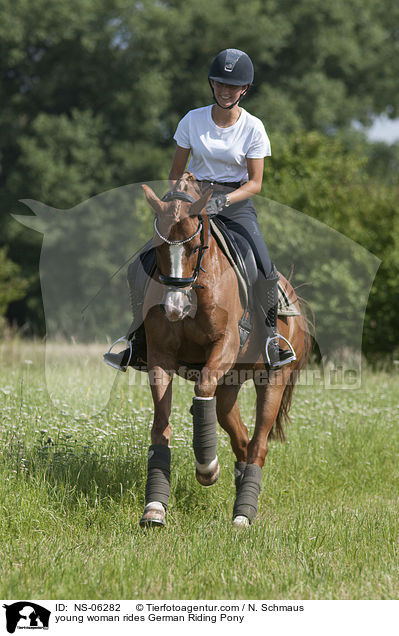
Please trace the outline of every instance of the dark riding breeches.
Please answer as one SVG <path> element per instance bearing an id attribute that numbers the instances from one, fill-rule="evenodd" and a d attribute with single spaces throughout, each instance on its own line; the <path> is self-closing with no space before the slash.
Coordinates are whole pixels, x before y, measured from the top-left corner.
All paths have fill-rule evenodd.
<path id="1" fill-rule="evenodd" d="M 272 263 L 264 240 L 258 224 L 256 210 L 251 200 L 247 199 L 241 202 L 233 204 L 223 210 L 223 212 L 217 215 L 225 224 L 227 228 L 235 231 L 243 236 L 250 244 L 254 254 L 257 266 L 260 272 L 267 278 L 272 270 Z"/>

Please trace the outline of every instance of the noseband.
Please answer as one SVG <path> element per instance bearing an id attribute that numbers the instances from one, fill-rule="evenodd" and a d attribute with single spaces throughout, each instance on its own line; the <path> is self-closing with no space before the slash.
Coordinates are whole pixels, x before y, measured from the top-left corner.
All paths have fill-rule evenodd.
<path id="1" fill-rule="evenodd" d="M 190 236 L 179 241 L 172 241 L 162 235 L 158 228 L 157 216 L 154 221 L 154 229 L 159 238 L 169 245 L 184 245 L 200 234 L 201 244 L 198 250 L 197 262 L 191 277 L 183 278 L 167 276 L 159 274 L 159 281 L 165 286 L 182 288 L 190 286 L 193 288 L 204 288 L 196 283 L 200 270 L 205 271 L 201 265 L 204 254 L 209 246 L 209 238 L 210 236 L 208 224 L 208 233 L 205 243 L 204 222 L 203 216 L 199 213 L 198 218 L 199 222 L 196 231 Z M 162 201 L 182 200 L 189 203 L 194 203 L 195 199 L 190 195 L 184 192 L 178 191 L 169 191 L 162 199 Z"/>

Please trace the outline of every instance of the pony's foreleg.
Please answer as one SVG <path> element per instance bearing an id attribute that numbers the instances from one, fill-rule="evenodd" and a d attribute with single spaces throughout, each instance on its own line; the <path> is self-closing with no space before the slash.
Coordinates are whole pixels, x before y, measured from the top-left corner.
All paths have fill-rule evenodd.
<path id="1" fill-rule="evenodd" d="M 171 410 L 172 390 L 172 374 L 159 366 L 154 366 L 148 370 L 154 406 L 154 417 L 151 432 L 151 445 L 149 449 L 145 498 L 145 507 L 140 526 L 160 526 L 165 525 L 165 518 L 170 492 L 170 471 L 171 455 L 169 446 L 171 437 L 171 431 L 169 420 Z"/>
<path id="2" fill-rule="evenodd" d="M 216 399 L 215 394 L 219 380 L 232 365 L 228 360 L 232 347 L 225 339 L 214 345 L 206 364 L 202 370 L 195 388 L 196 395 L 193 399 L 193 405 L 191 411 L 193 415 L 193 444 L 196 460 L 196 478 L 202 485 L 207 486 L 213 485 L 217 481 L 220 471 L 219 461 L 216 454 L 217 444 L 217 428 Z"/>
<path id="3" fill-rule="evenodd" d="M 235 364 L 239 350 L 239 335 L 237 329 L 226 327 L 226 334 L 214 343 L 210 351 L 205 364 L 200 373 L 199 378 L 195 386 L 195 393 L 197 397 L 214 397 L 219 381 Z"/>
<path id="4" fill-rule="evenodd" d="M 236 458 L 234 469 L 234 475 L 236 490 L 237 493 L 247 466 L 247 449 L 249 441 L 247 428 L 242 420 L 238 403 L 238 394 L 241 387 L 240 383 L 232 385 L 227 385 L 223 384 L 218 387 L 216 392 L 217 402 L 217 413 L 218 421 L 222 428 L 229 434 L 230 438 L 231 446 Z"/>
<path id="5" fill-rule="evenodd" d="M 193 399 L 191 410 L 193 417 L 193 447 L 196 460 L 196 477 L 200 484 L 204 486 L 212 486 L 217 480 L 220 473 L 220 468 L 218 458 L 216 453 L 217 449 L 217 430 L 216 401 L 216 397 L 200 397 L 196 396 Z"/>
<path id="6" fill-rule="evenodd" d="M 223 384 L 219 385 L 216 392 L 217 404 L 217 418 L 220 425 L 229 434 L 232 449 L 236 457 L 237 462 L 246 464 L 247 458 L 247 447 L 249 442 L 248 431 L 242 420 L 238 403 L 238 394 L 242 384 L 238 383 L 234 385 L 227 385 Z"/>
<path id="7" fill-rule="evenodd" d="M 291 364 L 287 366 L 271 373 L 269 380 L 267 384 L 255 382 L 255 386 L 257 395 L 256 408 L 256 420 L 254 432 L 248 446 L 248 464 L 254 464 L 263 467 L 268 450 L 268 437 L 277 417 L 284 392 L 292 372 Z"/>
<path id="8" fill-rule="evenodd" d="M 247 458 L 247 464 L 238 489 L 233 512 L 233 522 L 235 526 L 248 526 L 256 516 L 259 495 L 261 486 L 262 470 L 268 450 L 268 437 L 278 413 L 283 393 L 291 372 L 291 369 L 281 369 L 271 375 L 270 385 L 255 384 L 257 393 L 256 414 L 256 422 L 253 436 L 248 445 Z"/>

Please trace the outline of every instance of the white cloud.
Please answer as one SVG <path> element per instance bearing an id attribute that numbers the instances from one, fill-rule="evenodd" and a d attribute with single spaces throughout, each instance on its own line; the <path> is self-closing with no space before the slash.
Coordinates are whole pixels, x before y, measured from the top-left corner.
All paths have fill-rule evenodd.
<path id="1" fill-rule="evenodd" d="M 385 115 L 382 115 L 375 118 L 373 125 L 367 130 L 367 134 L 370 141 L 383 141 L 390 144 L 395 142 L 399 140 L 399 119 L 392 120 Z"/>

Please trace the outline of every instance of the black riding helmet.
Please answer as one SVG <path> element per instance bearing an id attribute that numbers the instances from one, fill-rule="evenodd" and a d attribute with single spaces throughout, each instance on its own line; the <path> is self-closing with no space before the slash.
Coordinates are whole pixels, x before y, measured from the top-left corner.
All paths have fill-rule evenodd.
<path id="1" fill-rule="evenodd" d="M 254 71 L 252 62 L 249 56 L 243 51 L 236 49 L 225 49 L 218 54 L 211 63 L 208 74 L 208 79 L 218 81 L 218 82 L 238 86 L 251 85 L 254 78 Z"/>
<path id="2" fill-rule="evenodd" d="M 239 86 L 251 85 L 254 78 L 254 71 L 252 62 L 249 56 L 243 51 L 236 49 L 225 49 L 218 54 L 213 60 L 209 69 L 208 78 L 215 101 L 218 103 L 215 96 L 211 80 L 230 85 Z M 228 109 L 232 109 L 240 100 L 246 94 L 243 93 L 236 102 L 227 108 L 218 104 L 221 108 Z"/>

